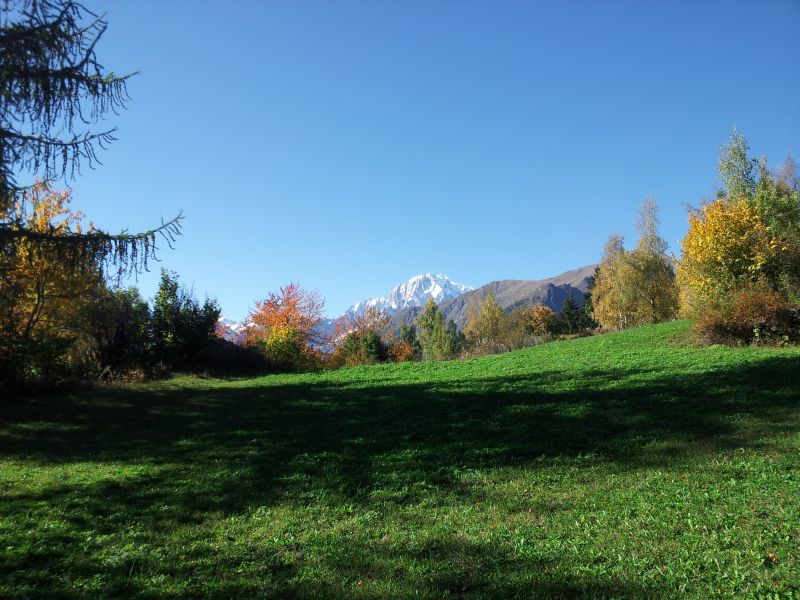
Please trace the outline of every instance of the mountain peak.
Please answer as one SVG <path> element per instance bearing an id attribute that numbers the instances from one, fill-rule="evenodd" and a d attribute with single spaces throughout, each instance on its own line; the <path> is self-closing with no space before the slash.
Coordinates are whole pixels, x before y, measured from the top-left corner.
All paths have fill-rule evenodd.
<path id="1" fill-rule="evenodd" d="M 407 280 L 395 286 L 387 296 L 382 296 L 359 302 L 348 309 L 344 314 L 353 317 L 358 315 L 370 308 L 375 308 L 390 314 L 407 307 L 423 306 L 429 298 L 438 303 L 454 298 L 474 288 L 453 281 L 443 273 L 436 274 L 428 272 L 414 276 Z"/>

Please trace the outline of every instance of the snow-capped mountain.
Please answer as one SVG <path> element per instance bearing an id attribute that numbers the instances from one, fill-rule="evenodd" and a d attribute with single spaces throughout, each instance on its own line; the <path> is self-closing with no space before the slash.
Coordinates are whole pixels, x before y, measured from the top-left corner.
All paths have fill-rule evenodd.
<path id="1" fill-rule="evenodd" d="M 457 297 L 474 288 L 453 281 L 443 274 L 436 274 L 429 273 L 418 275 L 394 287 L 389 295 L 374 298 L 357 303 L 348 309 L 342 316 L 354 317 L 361 314 L 370 308 L 382 310 L 390 315 L 404 308 L 424 306 L 428 299 L 433 299 L 437 304 Z"/>
<path id="2" fill-rule="evenodd" d="M 217 323 L 217 330 L 223 339 L 237 343 L 240 342 L 244 332 L 245 326 L 245 322 L 238 322 L 228 319 L 221 315 Z"/>

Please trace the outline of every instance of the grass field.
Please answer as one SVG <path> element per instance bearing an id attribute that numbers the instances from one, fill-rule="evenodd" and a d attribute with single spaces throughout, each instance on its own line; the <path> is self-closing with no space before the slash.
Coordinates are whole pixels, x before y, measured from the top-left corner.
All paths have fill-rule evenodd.
<path id="1" fill-rule="evenodd" d="M 227 380 L 184 377 L 154 384 L 0 403 L 0 597 L 289 597 L 420 598 L 729 597 L 800 598 L 800 349 L 694 348 L 688 344 L 688 324 L 679 322 L 602 336 L 553 343 L 518 352 L 468 361 L 369 367 L 318 374 Z"/>

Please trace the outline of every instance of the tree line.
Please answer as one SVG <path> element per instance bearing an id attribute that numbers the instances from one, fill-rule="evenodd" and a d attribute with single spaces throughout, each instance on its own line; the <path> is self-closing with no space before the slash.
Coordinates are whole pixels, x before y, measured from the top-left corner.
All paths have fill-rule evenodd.
<path id="1" fill-rule="evenodd" d="M 669 320 L 680 316 L 693 319 L 695 332 L 700 342 L 734 344 L 777 344 L 796 343 L 800 337 L 800 186 L 794 161 L 790 156 L 780 168 L 771 172 L 765 157 L 757 159 L 750 157 L 746 139 L 734 130 L 728 144 L 721 149 L 718 166 L 722 187 L 715 198 L 689 211 L 688 231 L 681 243 L 680 256 L 668 255 L 666 242 L 659 236 L 657 210 L 654 201 L 646 201 L 642 208 L 639 221 L 640 239 L 635 249 L 626 251 L 621 236 L 612 235 L 606 245 L 592 292 L 593 315 L 603 329 L 614 330 Z"/>
<path id="2" fill-rule="evenodd" d="M 659 233 L 656 202 L 648 199 L 640 210 L 637 246 L 627 249 L 621 236 L 611 235 L 587 294 L 582 298 L 569 297 L 559 314 L 541 305 L 507 313 L 491 294 L 473 303 L 462 331 L 429 301 L 415 322 L 391 332 L 387 315 L 371 311 L 338 325 L 333 336 L 321 335 L 323 300 L 293 283 L 257 302 L 248 317 L 241 345 L 225 341 L 218 330 L 219 307 L 211 300 L 200 301 L 180 283 L 176 274 L 163 270 L 157 296 L 146 302 L 135 288 L 120 288 L 121 277 L 143 270 L 154 257 L 158 242 L 171 246 L 180 233 L 181 215 L 146 232 L 110 234 L 85 224 L 82 215 L 70 209 L 71 191 L 55 189 L 54 180 L 75 177 L 84 165 L 97 165 L 97 152 L 114 140 L 114 130 L 85 129 L 126 105 L 128 76 L 105 71 L 94 51 L 107 26 L 104 20 L 73 0 L 8 0 L 0 5 L 0 377 L 0 388 L 48 385 L 72 379 L 142 378 L 176 370 L 231 368 L 298 370 L 414 360 L 439 360 L 513 350 L 559 337 L 623 329 L 680 317 L 692 318 L 698 339 L 703 343 L 772 344 L 796 343 L 800 337 L 800 185 L 793 160 L 771 171 L 765 158 L 751 158 L 746 139 L 735 131 L 719 156 L 719 174 L 723 184 L 716 198 L 689 212 L 688 229 L 678 257 L 668 253 L 668 246 Z M 32 185 L 18 182 L 23 173 L 35 176 Z"/>

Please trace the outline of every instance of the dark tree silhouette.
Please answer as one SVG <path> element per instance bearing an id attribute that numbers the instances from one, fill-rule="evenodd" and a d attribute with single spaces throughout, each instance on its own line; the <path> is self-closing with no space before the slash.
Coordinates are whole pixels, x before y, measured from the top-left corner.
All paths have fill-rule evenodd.
<path id="1" fill-rule="evenodd" d="M 151 230 L 134 234 L 126 231 L 113 235 L 99 230 L 56 236 L 28 230 L 11 215 L 14 200 L 24 187 L 18 182 L 23 174 L 48 179 L 73 179 L 84 166 L 95 167 L 99 162 L 97 152 L 115 140 L 115 128 L 94 130 L 90 127 L 97 124 L 109 113 L 116 114 L 128 101 L 126 83 L 134 73 L 122 76 L 106 70 L 98 61 L 94 48 L 108 27 L 104 19 L 77 2 L 69 0 L 0 0 L 0 255 L 13 252 L 15 242 L 24 238 L 52 247 L 64 260 L 79 266 L 88 263 L 117 267 L 119 274 L 147 269 L 148 259 L 155 258 L 156 242 L 161 239 L 171 246 L 181 229 L 181 214 Z"/>

